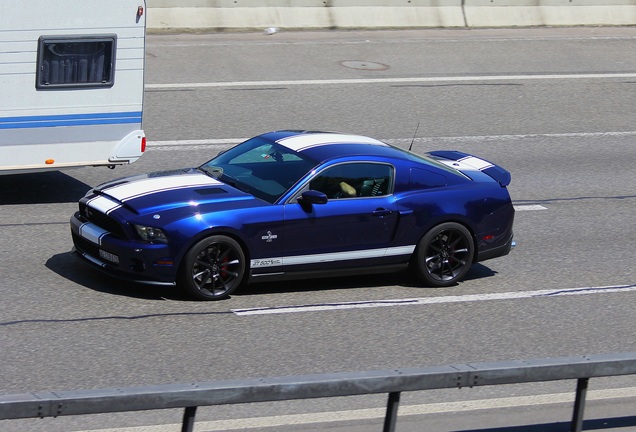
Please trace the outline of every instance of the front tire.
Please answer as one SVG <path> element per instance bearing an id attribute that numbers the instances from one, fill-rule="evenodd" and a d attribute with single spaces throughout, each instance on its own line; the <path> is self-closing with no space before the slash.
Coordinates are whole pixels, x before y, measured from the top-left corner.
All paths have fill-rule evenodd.
<path id="1" fill-rule="evenodd" d="M 216 300 L 226 298 L 240 286 L 243 280 L 246 269 L 245 256 L 239 244 L 232 238 L 221 235 L 213 235 L 198 242 L 186 253 L 181 270 L 179 283 L 186 292 L 195 298 L 201 300 Z"/>
<path id="2" fill-rule="evenodd" d="M 460 224 L 452 222 L 447 222 L 434 227 L 424 235 L 418 244 L 414 257 L 413 266 L 416 274 L 425 284 L 435 287 L 445 287 L 454 285 L 462 279 L 471 267 L 475 251 L 473 238 L 467 228 Z"/>

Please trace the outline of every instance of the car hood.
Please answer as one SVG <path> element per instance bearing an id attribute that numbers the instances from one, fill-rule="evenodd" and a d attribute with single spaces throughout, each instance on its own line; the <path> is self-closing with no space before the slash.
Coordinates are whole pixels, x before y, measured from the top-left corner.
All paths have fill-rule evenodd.
<path id="1" fill-rule="evenodd" d="M 123 207 L 139 215 L 176 210 L 180 208 L 196 206 L 198 211 L 203 211 L 212 204 L 217 209 L 244 207 L 250 207 L 264 203 L 248 194 L 226 184 L 193 168 L 175 171 L 157 172 L 124 178 L 103 184 L 93 189 L 94 198 L 89 199 L 89 206 L 98 208 L 106 213 L 117 208 Z"/>

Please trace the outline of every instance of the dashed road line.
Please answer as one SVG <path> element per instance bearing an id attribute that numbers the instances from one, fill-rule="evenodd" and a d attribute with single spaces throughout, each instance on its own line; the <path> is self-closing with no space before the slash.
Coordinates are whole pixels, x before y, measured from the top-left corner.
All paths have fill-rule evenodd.
<path id="1" fill-rule="evenodd" d="M 593 138 L 616 137 L 631 137 L 636 136 L 636 131 L 610 131 L 606 132 L 596 132 L 529 134 L 490 135 L 435 137 L 401 138 L 387 139 L 382 139 L 382 141 L 399 146 L 401 144 L 413 142 L 419 144 L 440 143 L 460 143 L 492 141 L 515 141 L 524 139 L 547 138 Z M 204 139 L 180 140 L 148 141 L 147 145 L 150 147 L 201 146 L 226 146 L 241 143 L 249 138 L 227 138 L 225 139 Z"/>
<path id="2" fill-rule="evenodd" d="M 145 85 L 145 90 L 186 89 L 216 88 L 233 87 L 256 87 L 310 85 L 341 85 L 364 84 L 393 84 L 416 83 L 459 82 L 500 81 L 556 80 L 605 79 L 631 79 L 636 78 L 636 73 L 601 73 L 599 74 L 541 74 L 519 75 L 496 75 L 462 76 L 416 77 L 392 78 L 341 79 L 292 80 L 258 81 L 211 82 L 173 83 L 150 83 Z"/>
<path id="3" fill-rule="evenodd" d="M 329 311 L 385 307 L 408 306 L 417 306 L 438 304 L 503 300 L 527 299 L 566 296 L 614 293 L 636 291 L 636 284 L 620 285 L 597 287 L 588 287 L 553 289 L 481 294 L 454 296 L 445 296 L 418 298 L 363 301 L 289 306 L 239 309 L 231 309 L 231 312 L 238 316 L 245 316 L 292 313 Z"/>
<path id="4" fill-rule="evenodd" d="M 541 205 L 514 205 L 514 209 L 517 211 L 534 211 L 547 210 L 547 207 L 545 207 Z"/>

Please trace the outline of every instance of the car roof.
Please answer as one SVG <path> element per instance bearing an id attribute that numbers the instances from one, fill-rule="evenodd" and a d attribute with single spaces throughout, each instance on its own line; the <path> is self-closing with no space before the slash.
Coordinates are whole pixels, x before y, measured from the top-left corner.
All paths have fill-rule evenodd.
<path id="1" fill-rule="evenodd" d="M 405 152 L 388 144 L 373 138 L 359 135 L 330 132 L 285 130 L 263 134 L 262 137 L 275 142 L 316 161 L 325 161 L 335 157 L 358 156 L 374 156 L 401 159 L 407 159 Z"/>

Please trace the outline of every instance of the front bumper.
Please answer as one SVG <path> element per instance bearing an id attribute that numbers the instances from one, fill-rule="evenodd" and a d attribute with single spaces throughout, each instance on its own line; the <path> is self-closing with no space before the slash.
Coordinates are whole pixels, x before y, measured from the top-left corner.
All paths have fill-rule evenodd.
<path id="1" fill-rule="evenodd" d="M 78 211 L 72 216 L 70 222 L 72 237 L 76 253 L 87 262 L 110 275 L 124 279 L 139 282 L 161 284 L 174 284 L 176 280 L 177 269 L 173 262 L 169 245 L 165 244 L 156 244 L 119 238 L 92 223 L 83 221 Z"/>

